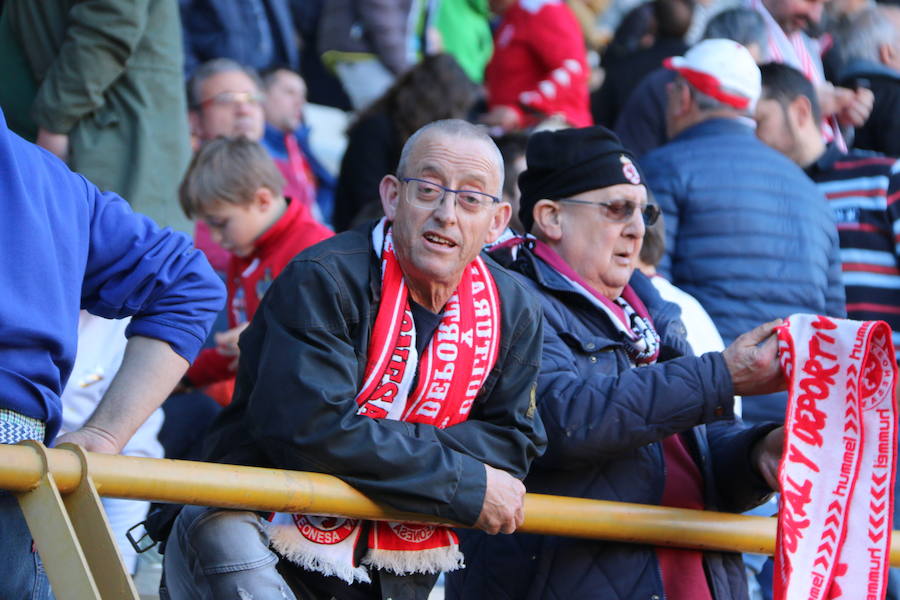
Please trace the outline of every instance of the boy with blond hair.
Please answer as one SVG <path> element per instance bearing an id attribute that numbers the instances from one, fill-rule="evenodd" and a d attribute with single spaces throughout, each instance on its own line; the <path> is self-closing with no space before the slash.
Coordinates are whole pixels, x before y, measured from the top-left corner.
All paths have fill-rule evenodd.
<path id="1" fill-rule="evenodd" d="M 234 378 L 238 354 L 237 339 L 252 318 L 264 294 L 274 279 L 294 256 L 306 248 L 333 235 L 329 229 L 317 222 L 303 202 L 293 201 L 283 195 L 284 181 L 276 165 L 260 145 L 243 137 L 233 138 L 220 137 L 206 143 L 195 155 L 180 188 L 179 201 L 188 218 L 201 220 L 209 226 L 213 240 L 231 253 L 226 280 L 228 298 L 226 307 L 229 329 L 216 335 L 216 347 L 203 350 L 185 376 L 186 382 L 195 388 Z"/>

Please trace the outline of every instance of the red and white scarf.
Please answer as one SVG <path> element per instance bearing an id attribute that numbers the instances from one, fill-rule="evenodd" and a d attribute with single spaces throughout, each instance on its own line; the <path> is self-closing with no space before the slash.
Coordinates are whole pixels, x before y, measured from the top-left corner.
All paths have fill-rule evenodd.
<path id="1" fill-rule="evenodd" d="M 619 297 L 613 300 L 607 298 L 589 284 L 557 253 L 548 245 L 536 239 L 529 240 L 521 238 L 522 243 L 531 243 L 535 255 L 552 268 L 571 285 L 576 292 L 597 308 L 606 314 L 616 329 L 621 333 L 626 351 L 631 361 L 636 365 L 653 364 L 659 356 L 660 348 L 660 338 L 646 307 L 630 285 L 626 285 Z"/>
<path id="2" fill-rule="evenodd" d="M 467 266 L 458 287 L 445 306 L 440 322 L 422 357 L 417 355 L 415 325 L 409 303 L 409 292 L 395 254 L 389 225 L 383 219 L 373 231 L 373 246 L 382 258 L 382 296 L 369 344 L 364 379 L 356 398 L 358 416 L 427 424 L 443 429 L 466 420 L 476 397 L 497 360 L 500 338 L 500 300 L 494 281 L 485 262 L 479 256 Z M 370 581 L 366 566 L 402 574 L 451 571 L 464 566 L 456 534 L 448 527 L 407 523 L 373 522 L 369 530 L 366 552 L 360 564 L 354 564 L 354 553 L 362 535 L 364 523 L 360 520 L 323 516 L 278 514 L 273 519 L 269 531 L 273 547 L 285 558 L 304 568 L 339 577 L 349 583 Z"/>
<path id="3" fill-rule="evenodd" d="M 784 452 L 779 470 L 781 493 L 775 560 L 774 599 L 885 598 L 892 525 L 897 443 L 895 393 L 897 371 L 890 329 L 883 321 L 860 322 L 809 315 L 792 315 L 778 330 L 781 364 L 790 384 L 785 429 Z"/>

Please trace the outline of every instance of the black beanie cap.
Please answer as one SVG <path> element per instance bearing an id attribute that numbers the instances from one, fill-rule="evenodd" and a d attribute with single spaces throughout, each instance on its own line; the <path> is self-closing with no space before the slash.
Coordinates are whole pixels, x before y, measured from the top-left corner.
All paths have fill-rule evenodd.
<path id="1" fill-rule="evenodd" d="M 586 191 L 608 187 L 619 184 L 643 184 L 644 180 L 634 157 L 623 145 L 613 132 L 601 126 L 538 132 L 529 137 L 526 152 L 527 169 L 519 175 L 518 182 L 521 193 L 519 216 L 527 234 L 534 224 L 533 209 L 536 203 L 543 198 L 552 200 L 571 196 Z"/>

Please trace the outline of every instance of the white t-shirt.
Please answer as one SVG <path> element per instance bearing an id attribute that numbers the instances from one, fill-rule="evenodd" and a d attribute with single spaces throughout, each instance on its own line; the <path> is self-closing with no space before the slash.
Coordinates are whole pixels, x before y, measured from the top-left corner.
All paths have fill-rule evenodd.
<path id="1" fill-rule="evenodd" d="M 109 320 L 81 311 L 79 318 L 77 352 L 71 375 L 61 397 L 63 412 L 62 433 L 79 429 L 95 410 L 121 365 L 127 341 L 124 332 L 131 319 Z M 131 527 L 145 519 L 150 503 L 146 501 L 103 498 L 102 503 L 124 562 L 130 573 L 135 574 L 138 555 L 126 538 L 126 533 Z M 122 450 L 122 455 L 156 458 L 163 458 L 164 451 L 157 437 L 164 420 L 163 410 L 158 407 L 139 428 Z M 139 539 L 143 531 L 137 531 L 135 537 Z"/>
<path id="2" fill-rule="evenodd" d="M 72 372 L 61 396 L 63 419 L 61 434 L 79 429 L 95 410 L 121 365 L 127 340 L 124 333 L 131 319 L 113 320 L 106 319 L 81 311 L 79 318 L 77 350 Z M 163 423 L 162 409 L 157 409 L 126 444 L 122 451 L 123 455 L 163 458 L 163 450 L 156 437 Z"/>
<path id="3" fill-rule="evenodd" d="M 655 275 L 650 279 L 663 299 L 678 305 L 682 313 L 681 318 L 686 328 L 688 342 L 696 355 L 701 355 L 707 352 L 722 352 L 725 348 L 724 343 L 712 320 L 699 301 L 689 294 L 678 288 L 661 276 Z M 736 416 L 741 416 L 741 400 L 740 396 L 735 396 L 734 412 Z"/>

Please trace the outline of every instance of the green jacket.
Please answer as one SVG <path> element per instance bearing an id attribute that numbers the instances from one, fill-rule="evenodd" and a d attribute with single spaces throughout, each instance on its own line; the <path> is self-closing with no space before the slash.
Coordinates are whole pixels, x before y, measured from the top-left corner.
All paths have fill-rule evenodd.
<path id="1" fill-rule="evenodd" d="M 190 232 L 190 223 L 181 212 L 177 199 L 177 189 L 191 155 L 186 100 L 182 73 L 183 51 L 177 0 L 6 0 L 1 28 L 6 26 L 10 34 L 0 46 L 0 66 L 16 66 L 14 83 L 5 92 L 0 89 L 0 104 L 12 122 L 24 127 L 17 132 L 28 138 L 34 133 L 27 121 L 52 132 L 69 134 L 69 166 L 103 189 L 113 190 L 128 200 L 135 211 L 147 214 L 162 225 Z M 27 65 L 35 88 L 29 90 L 28 73 L 23 73 L 22 64 Z"/>
<path id="2" fill-rule="evenodd" d="M 487 0 L 441 0 L 436 25 L 442 37 L 444 50 L 454 56 L 468 76 L 476 83 L 483 83 L 485 68 L 493 52 L 493 39 L 489 24 L 490 14 Z"/>

